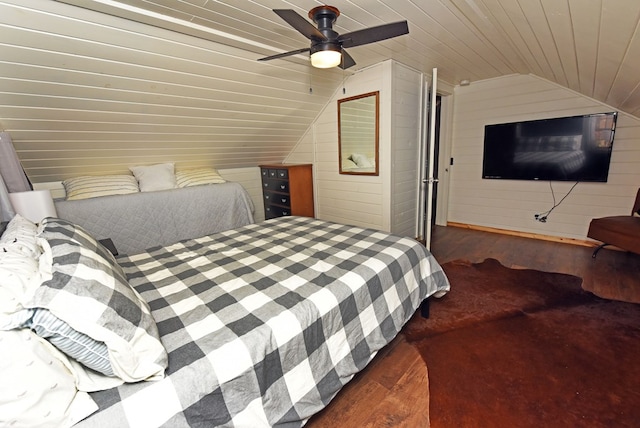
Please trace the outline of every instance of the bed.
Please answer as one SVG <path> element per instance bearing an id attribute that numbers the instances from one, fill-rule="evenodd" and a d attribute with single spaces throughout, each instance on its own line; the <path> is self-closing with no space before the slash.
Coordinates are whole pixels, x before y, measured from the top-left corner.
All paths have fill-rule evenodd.
<path id="1" fill-rule="evenodd" d="M 171 244 L 181 239 L 197 237 L 253 223 L 254 206 L 246 190 L 239 183 L 228 182 L 222 183 L 158 191 L 107 196 L 78 200 L 56 200 L 55 205 L 58 217 L 66 219 L 83 227 L 97 239 L 110 239 L 119 253 L 130 254 L 140 252 L 152 246 Z"/>
<path id="2" fill-rule="evenodd" d="M 321 410 L 355 374 L 364 368 L 384 345 L 389 344 L 427 296 L 442 296 L 449 288 L 448 280 L 434 257 L 417 241 L 378 231 L 302 217 L 282 217 L 132 254 L 115 259 L 82 228 L 62 219 L 46 219 L 39 235 L 49 243 L 54 269 L 66 263 L 72 270 L 83 264 L 81 255 L 107 259 L 98 270 L 122 269 L 123 281 L 144 302 L 154 323 L 145 328 L 152 337 L 155 333 L 166 353 L 166 358 L 149 351 L 145 361 L 154 367 L 148 380 L 132 381 L 87 394 L 95 412 L 82 420 L 71 420 L 79 427 L 227 426 L 232 427 L 302 426 L 314 414 Z M 164 375 L 156 369 L 165 363 Z M 55 285 L 54 295 L 65 286 Z M 100 270 L 99 277 L 110 276 Z"/>

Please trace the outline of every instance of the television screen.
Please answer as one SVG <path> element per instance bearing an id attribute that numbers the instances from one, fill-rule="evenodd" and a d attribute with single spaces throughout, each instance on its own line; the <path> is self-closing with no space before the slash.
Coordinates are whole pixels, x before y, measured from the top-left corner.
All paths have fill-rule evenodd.
<path id="1" fill-rule="evenodd" d="M 483 168 L 482 174 L 485 179 L 541 180 L 552 181 L 582 181 L 607 182 L 617 116 L 616 112 L 578 116 L 486 125 L 484 139 Z"/>

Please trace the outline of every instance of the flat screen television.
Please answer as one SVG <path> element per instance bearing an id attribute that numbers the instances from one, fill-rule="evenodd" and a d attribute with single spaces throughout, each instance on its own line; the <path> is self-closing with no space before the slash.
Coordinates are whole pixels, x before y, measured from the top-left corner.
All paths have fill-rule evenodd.
<path id="1" fill-rule="evenodd" d="M 482 175 L 485 179 L 607 182 L 617 117 L 617 112 L 610 112 L 587 115 L 485 125 Z"/>

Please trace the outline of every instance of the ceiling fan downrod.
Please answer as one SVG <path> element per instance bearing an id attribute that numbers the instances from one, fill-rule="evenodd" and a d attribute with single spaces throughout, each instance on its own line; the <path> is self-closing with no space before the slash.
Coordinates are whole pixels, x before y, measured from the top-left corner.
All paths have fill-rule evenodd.
<path id="1" fill-rule="evenodd" d="M 313 8 L 309 12 L 309 18 L 313 20 L 317 25 L 319 31 L 330 41 L 336 40 L 339 36 L 337 32 L 334 31 L 332 27 L 340 14 L 339 10 L 336 7 L 324 5 Z"/>

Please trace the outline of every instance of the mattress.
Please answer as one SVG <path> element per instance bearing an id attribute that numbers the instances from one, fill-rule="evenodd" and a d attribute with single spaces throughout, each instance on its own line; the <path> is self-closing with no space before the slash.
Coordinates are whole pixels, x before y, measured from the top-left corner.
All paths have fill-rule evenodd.
<path id="1" fill-rule="evenodd" d="M 166 377 L 160 381 L 134 383 L 90 394 L 101 410 L 80 423 L 79 427 L 155 427 L 219 426 L 234 427 L 301 426 L 314 414 L 324 408 L 345 384 L 369 363 L 379 350 L 391 341 L 428 295 L 442 296 L 450 287 L 440 266 L 426 248 L 414 240 L 378 231 L 302 217 L 282 217 L 118 258 L 129 282 L 149 305 L 169 357 Z"/>

